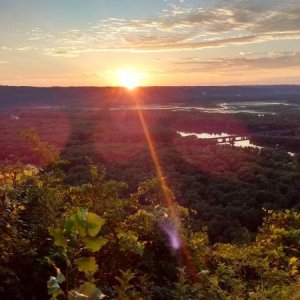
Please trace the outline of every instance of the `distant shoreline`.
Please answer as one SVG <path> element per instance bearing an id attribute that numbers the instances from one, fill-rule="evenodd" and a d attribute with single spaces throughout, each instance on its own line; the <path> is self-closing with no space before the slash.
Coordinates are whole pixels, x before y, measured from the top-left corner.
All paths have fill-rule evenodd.
<path id="1" fill-rule="evenodd" d="M 155 86 L 157 85 L 149 86 L 141 86 L 137 87 L 137 89 L 160 88 L 244 88 L 242 87 L 248 88 L 252 88 L 259 87 L 257 88 L 272 87 L 299 87 L 300 89 L 300 83 L 298 84 L 288 84 L 282 83 L 284 84 L 251 84 L 247 85 L 245 84 L 241 85 L 237 84 L 233 85 L 182 85 L 184 86 L 177 85 L 173 85 Z M 41 88 L 45 89 L 58 88 L 83 88 L 116 89 L 125 89 L 126 91 L 126 88 L 121 86 L 95 86 L 91 85 L 91 86 L 87 85 L 87 86 L 83 85 L 73 86 L 51 86 L 17 85 L 0 85 L 0 88 L 34 88 L 41 89 Z"/>

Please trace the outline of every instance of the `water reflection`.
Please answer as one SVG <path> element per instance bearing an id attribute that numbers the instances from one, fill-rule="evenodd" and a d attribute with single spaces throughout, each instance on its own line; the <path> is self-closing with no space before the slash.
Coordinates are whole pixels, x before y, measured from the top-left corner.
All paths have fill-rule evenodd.
<path id="1" fill-rule="evenodd" d="M 245 147 L 249 147 L 261 149 L 264 148 L 253 143 L 249 140 L 244 140 L 242 141 L 236 141 L 234 142 L 234 146 L 238 147 L 247 148 Z"/>
<path id="2" fill-rule="evenodd" d="M 178 134 L 182 137 L 194 136 L 200 139 L 220 138 L 218 141 L 221 144 L 231 144 L 227 141 L 225 142 L 221 142 L 223 141 L 221 138 L 222 138 L 230 136 L 234 136 L 235 134 L 223 132 L 221 133 L 211 133 L 205 132 L 201 133 L 189 132 L 181 131 L 177 131 Z M 241 140 L 239 141 L 235 141 L 233 145 L 237 147 L 241 147 L 243 148 L 250 147 L 260 149 L 264 148 L 253 143 L 249 140 Z"/>
<path id="3" fill-rule="evenodd" d="M 196 105 L 191 105 L 187 103 L 180 103 L 154 104 L 156 103 L 148 104 L 143 104 L 139 106 L 139 110 L 167 110 L 176 112 L 177 111 L 200 111 L 206 113 L 223 113 L 227 114 L 242 113 L 248 113 L 257 114 L 261 117 L 265 115 L 275 115 L 278 109 L 282 109 L 293 108 L 300 109 L 300 105 L 286 101 L 282 100 L 283 101 L 250 101 L 230 102 L 216 103 L 210 106 L 204 105 L 205 106 L 194 104 Z M 113 111 L 135 110 L 138 108 L 134 105 L 122 105 L 114 107 L 109 108 L 101 107 L 80 107 L 80 109 L 91 111 L 103 110 L 107 109 Z M 55 110 L 66 109 L 66 106 L 39 106 L 35 109 L 51 109 Z"/>
<path id="4" fill-rule="evenodd" d="M 177 131 L 177 133 L 183 137 L 194 136 L 195 136 L 200 139 L 217 138 L 227 137 L 233 134 L 225 133 L 226 132 L 218 133 L 197 133 L 193 132 Z"/>
<path id="5" fill-rule="evenodd" d="M 239 102 L 231 102 L 217 103 L 212 106 L 204 106 L 198 105 L 192 106 L 185 103 L 169 104 L 164 105 L 156 104 L 141 105 L 138 109 L 147 110 L 160 110 L 183 111 L 199 111 L 209 113 L 251 113 L 258 114 L 261 116 L 269 114 L 275 115 L 278 108 L 291 107 L 297 108 L 298 107 L 300 108 L 298 104 L 290 103 L 286 101 L 277 101 L 273 102 L 267 101 L 243 101 Z M 109 109 L 112 110 L 134 110 L 137 108 L 134 106 L 120 106 Z"/>
<path id="6" fill-rule="evenodd" d="M 232 145 L 228 140 L 227 138 L 225 143 L 222 138 L 230 136 L 235 136 L 235 134 L 223 132 L 221 133 L 210 133 L 206 132 L 198 133 L 193 132 L 177 131 L 177 132 L 181 137 L 185 137 L 194 136 L 199 139 L 221 138 L 217 142 L 220 144 L 226 145 L 224 144 Z M 249 140 L 239 140 L 234 142 L 233 144 L 236 147 L 246 148 L 249 147 L 259 149 L 263 149 L 263 147 L 258 145 L 254 143 Z M 288 152 L 289 155 L 293 157 L 296 154 L 292 152 Z"/>

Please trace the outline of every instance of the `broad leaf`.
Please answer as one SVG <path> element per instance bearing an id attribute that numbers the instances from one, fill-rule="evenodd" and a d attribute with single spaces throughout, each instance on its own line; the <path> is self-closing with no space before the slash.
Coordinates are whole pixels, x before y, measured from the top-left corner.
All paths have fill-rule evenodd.
<path id="1" fill-rule="evenodd" d="M 58 282 L 56 277 L 52 276 L 51 276 L 47 283 L 47 286 L 49 294 L 53 294 L 56 291 L 60 290 L 60 286 Z"/>
<path id="2" fill-rule="evenodd" d="M 86 238 L 88 237 L 82 239 L 82 240 L 85 245 L 85 246 L 89 251 L 94 252 L 99 251 L 108 241 L 108 240 L 102 237 L 94 238 Z"/>
<path id="3" fill-rule="evenodd" d="M 86 224 L 87 210 L 85 209 L 79 208 L 76 213 L 73 214 L 66 220 L 65 225 L 65 229 L 67 232 L 71 232 L 78 233 L 81 237 L 85 237 L 87 235 L 86 228 Z"/>
<path id="4" fill-rule="evenodd" d="M 57 275 L 56 279 L 57 277 L 57 282 L 60 284 L 64 282 L 65 280 L 66 282 L 66 278 L 65 277 L 61 272 L 59 268 L 56 269 L 57 273 Z"/>
<path id="5" fill-rule="evenodd" d="M 87 213 L 86 219 L 88 228 L 88 234 L 93 237 L 94 237 L 98 234 L 105 222 L 105 219 L 104 219 L 96 214 L 92 213 Z"/>
<path id="6" fill-rule="evenodd" d="M 82 257 L 75 260 L 75 264 L 77 265 L 79 271 L 84 272 L 87 276 L 95 274 L 98 269 L 98 266 L 94 257 Z"/>
<path id="7" fill-rule="evenodd" d="M 63 293 L 60 287 L 60 279 L 59 281 L 57 277 L 51 276 L 48 282 L 47 281 L 48 294 L 53 296 L 50 298 L 53 299 L 57 299 L 57 297 Z"/>
<path id="8" fill-rule="evenodd" d="M 49 227 L 48 229 L 50 234 L 54 239 L 54 244 L 59 247 L 63 247 L 65 250 L 67 246 L 67 241 L 64 236 L 62 230 L 58 229 L 51 228 Z"/>
<path id="9" fill-rule="evenodd" d="M 101 290 L 96 287 L 96 285 L 90 282 L 87 282 L 80 287 L 79 292 L 82 294 L 87 296 L 89 300 L 100 300 L 104 298 L 105 296 L 101 291 Z"/>

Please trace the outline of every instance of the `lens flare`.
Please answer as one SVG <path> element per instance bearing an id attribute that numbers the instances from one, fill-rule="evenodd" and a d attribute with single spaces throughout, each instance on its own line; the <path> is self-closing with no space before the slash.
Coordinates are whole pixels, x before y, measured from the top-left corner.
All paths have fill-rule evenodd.
<path id="1" fill-rule="evenodd" d="M 143 112 L 140 105 L 139 100 L 135 95 L 133 95 L 136 105 L 138 114 L 144 133 L 148 146 L 151 157 L 156 170 L 157 176 L 159 180 L 163 193 L 165 202 L 168 207 L 170 211 L 170 224 L 162 226 L 164 231 L 168 236 L 170 244 L 173 250 L 180 251 L 183 261 L 192 280 L 196 282 L 198 279 L 196 269 L 193 263 L 192 257 L 190 253 L 181 223 L 180 218 L 177 212 L 177 204 L 173 194 L 167 182 L 167 180 L 164 174 L 162 166 L 159 160 L 153 138 L 150 134 Z"/>
<path id="2" fill-rule="evenodd" d="M 171 247 L 175 250 L 179 250 L 181 247 L 181 242 L 179 234 L 175 224 L 171 221 L 171 222 L 161 224 L 161 227 L 166 234 L 167 234 Z"/>

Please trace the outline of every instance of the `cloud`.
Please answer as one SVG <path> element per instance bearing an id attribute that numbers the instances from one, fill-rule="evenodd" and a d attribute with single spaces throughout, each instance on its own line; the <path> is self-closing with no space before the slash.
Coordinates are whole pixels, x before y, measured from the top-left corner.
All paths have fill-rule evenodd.
<path id="1" fill-rule="evenodd" d="M 9 51 L 13 50 L 11 47 L 3 46 L 1 47 L 0 48 L 1 50 L 5 51 Z"/>
<path id="2" fill-rule="evenodd" d="M 210 60 L 202 60 L 196 57 L 184 58 L 177 60 L 172 61 L 172 64 L 181 67 L 176 71 L 180 70 L 182 72 L 217 72 L 240 71 L 260 69 L 270 69 L 293 68 L 300 68 L 300 52 L 271 52 L 269 53 L 251 54 L 247 54 L 243 53 L 236 57 L 219 58 Z"/>
<path id="3" fill-rule="evenodd" d="M 26 34 L 28 40 L 33 41 L 37 41 L 46 40 L 51 41 L 55 36 L 54 34 L 44 33 L 41 29 L 37 28 L 34 28 Z"/>
<path id="4" fill-rule="evenodd" d="M 14 49 L 17 51 L 23 51 L 24 52 L 29 51 L 35 49 L 29 46 L 23 46 L 25 47 L 21 47 Z"/>
<path id="5" fill-rule="evenodd" d="M 1 60 L 0 61 L 0 65 L 3 64 L 7 64 L 7 61 Z"/>
<path id="6" fill-rule="evenodd" d="M 73 58 L 71 57 L 76 57 L 80 54 L 79 49 L 72 47 L 59 47 L 57 48 L 48 48 L 44 49 L 44 54 L 49 56 L 58 57 L 68 57 Z"/>
<path id="7" fill-rule="evenodd" d="M 263 1 L 253 0 L 249 1 L 241 0 L 220 0 L 205 9 L 199 6 L 193 6 L 177 1 L 170 9 L 162 11 L 152 19 L 128 19 L 112 18 L 104 19 L 84 30 L 74 29 L 62 32 L 43 32 L 40 28 L 35 28 L 26 35 L 31 42 L 43 42 L 43 51 L 45 55 L 72 57 L 79 55 L 84 52 L 111 51 L 168 51 L 200 49 L 207 47 L 218 47 L 230 44 L 240 44 L 255 43 L 269 40 L 300 39 L 300 2 L 292 0 L 288 1 L 269 0 Z"/>

